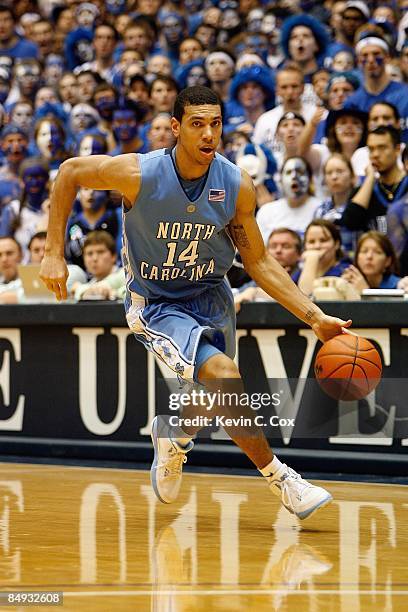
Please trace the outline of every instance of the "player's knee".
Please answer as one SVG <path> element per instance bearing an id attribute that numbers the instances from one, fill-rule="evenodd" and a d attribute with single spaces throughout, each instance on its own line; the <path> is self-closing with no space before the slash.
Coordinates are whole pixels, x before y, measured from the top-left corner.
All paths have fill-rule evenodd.
<path id="1" fill-rule="evenodd" d="M 221 354 L 219 355 L 215 355 L 209 358 L 201 367 L 198 373 L 198 378 L 200 382 L 205 382 L 206 380 L 223 379 L 233 379 L 240 378 L 240 374 L 238 368 L 232 359 L 225 355 Z"/>

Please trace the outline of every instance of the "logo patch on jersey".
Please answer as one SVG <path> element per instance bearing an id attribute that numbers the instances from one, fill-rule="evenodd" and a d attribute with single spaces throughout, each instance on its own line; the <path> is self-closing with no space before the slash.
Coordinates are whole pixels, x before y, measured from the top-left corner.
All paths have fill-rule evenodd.
<path id="1" fill-rule="evenodd" d="M 209 192 L 208 201 L 217 202 L 224 202 L 226 193 L 224 189 L 210 189 Z"/>

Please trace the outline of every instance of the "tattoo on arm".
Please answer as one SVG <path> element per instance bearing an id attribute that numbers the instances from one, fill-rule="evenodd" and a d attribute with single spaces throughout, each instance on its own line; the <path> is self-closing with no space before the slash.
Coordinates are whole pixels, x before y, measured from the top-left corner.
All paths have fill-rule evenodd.
<path id="1" fill-rule="evenodd" d="M 250 243 L 243 225 L 242 224 L 238 225 L 232 225 L 231 229 L 232 233 L 233 239 L 237 247 L 241 247 L 250 248 Z"/>
<path id="2" fill-rule="evenodd" d="M 305 322 L 310 322 L 312 319 L 315 313 L 313 310 L 308 310 L 306 314 L 305 315 Z"/>

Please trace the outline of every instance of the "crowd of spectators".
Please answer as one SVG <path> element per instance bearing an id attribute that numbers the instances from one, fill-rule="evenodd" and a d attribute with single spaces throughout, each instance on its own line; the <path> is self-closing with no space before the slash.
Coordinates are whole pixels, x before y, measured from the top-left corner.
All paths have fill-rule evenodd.
<path id="1" fill-rule="evenodd" d="M 175 145 L 170 122 L 175 95 L 185 86 L 206 85 L 218 93 L 223 103 L 224 130 L 219 152 L 251 174 L 256 188 L 258 222 L 266 246 L 309 296 L 321 277 L 336 277 L 359 293 L 368 288 L 408 288 L 408 149 L 404 148 L 408 135 L 408 0 L 130 0 L 13 0 L 0 5 L 0 303 L 19 301 L 18 263 L 36 263 L 41 259 L 47 228 L 50 190 L 61 163 L 69 157 L 100 154 L 142 153 Z M 122 299 L 125 282 L 120 260 L 121 238 L 121 194 L 80 188 L 67 229 L 65 255 L 72 271 L 71 295 L 77 299 Z M 237 255 L 230 277 L 237 303 L 265 297 L 244 271 Z"/>

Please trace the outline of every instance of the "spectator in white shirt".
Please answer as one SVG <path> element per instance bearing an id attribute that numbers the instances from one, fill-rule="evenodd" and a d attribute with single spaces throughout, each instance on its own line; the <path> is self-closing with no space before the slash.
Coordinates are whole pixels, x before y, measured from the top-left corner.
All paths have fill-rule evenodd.
<path id="1" fill-rule="evenodd" d="M 257 221 L 265 243 L 274 229 L 284 226 L 303 236 L 306 228 L 313 218 L 320 201 L 311 194 L 311 180 L 312 174 L 309 164 L 302 157 L 290 157 L 285 162 L 282 168 L 282 186 L 284 197 L 263 205 L 257 215 Z"/>

